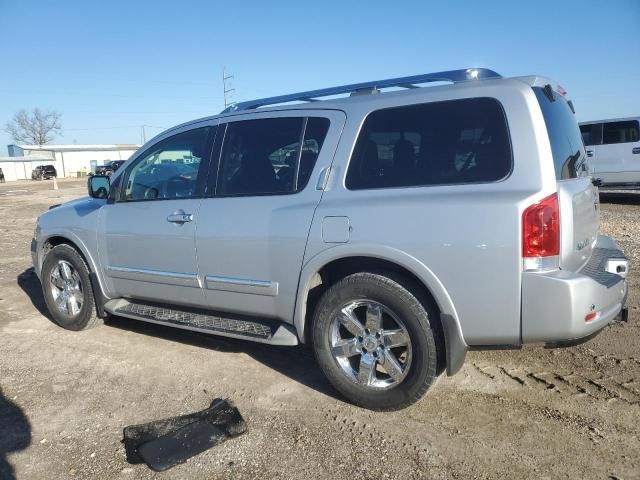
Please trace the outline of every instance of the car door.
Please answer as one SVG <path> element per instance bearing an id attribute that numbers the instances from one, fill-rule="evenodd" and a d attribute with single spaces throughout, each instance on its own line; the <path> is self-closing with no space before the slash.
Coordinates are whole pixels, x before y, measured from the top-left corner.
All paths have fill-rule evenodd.
<path id="1" fill-rule="evenodd" d="M 290 111 L 243 115 L 240 120 L 233 119 L 219 127 L 220 134 L 224 129 L 224 139 L 220 148 L 218 174 L 210 189 L 214 193 L 201 204 L 196 241 L 200 274 L 204 282 L 204 294 L 209 307 L 216 310 L 267 317 L 291 321 L 302 260 L 314 211 L 321 199 L 324 186 L 345 119 L 344 112 L 326 110 L 310 111 Z"/>
<path id="2" fill-rule="evenodd" d="M 99 239 L 102 266 L 110 283 L 113 296 L 189 306 L 203 306 L 203 295 L 198 278 L 195 246 L 196 214 L 204 192 L 211 145 L 216 129 L 214 124 L 192 127 L 166 135 L 139 155 L 116 180 L 113 195 L 104 211 Z"/>
<path id="3" fill-rule="evenodd" d="M 598 155 L 607 166 L 609 172 L 607 181 L 611 183 L 635 183 L 640 181 L 639 175 L 640 171 L 640 166 L 637 165 L 638 161 L 638 155 L 634 153 L 634 148 L 638 146 L 639 134 L 638 120 L 622 120 L 620 121 L 613 121 L 604 123 L 603 127 L 602 140 L 603 145 L 599 147 Z"/>

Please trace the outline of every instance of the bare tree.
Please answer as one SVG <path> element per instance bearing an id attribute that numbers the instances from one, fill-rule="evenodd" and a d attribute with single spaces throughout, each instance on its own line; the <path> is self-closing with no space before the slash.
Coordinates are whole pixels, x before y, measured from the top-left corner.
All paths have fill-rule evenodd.
<path id="1" fill-rule="evenodd" d="M 50 142 L 53 138 L 55 134 L 61 132 L 61 126 L 60 122 L 61 114 L 55 111 L 42 111 L 38 108 L 34 108 L 32 114 L 23 109 L 15 113 L 13 120 L 7 123 L 5 129 L 11 136 L 16 143 L 36 145 L 42 145 Z"/>

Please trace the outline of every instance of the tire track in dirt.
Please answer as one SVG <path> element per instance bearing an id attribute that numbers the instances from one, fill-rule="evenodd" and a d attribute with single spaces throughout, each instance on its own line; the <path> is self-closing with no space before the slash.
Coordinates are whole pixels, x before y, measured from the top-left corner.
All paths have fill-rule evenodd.
<path id="1" fill-rule="evenodd" d="M 635 378 L 621 377 L 617 375 L 600 375 L 594 372 L 578 373 L 572 372 L 566 373 L 549 370 L 531 370 L 500 365 L 488 365 L 473 362 L 467 371 L 472 378 L 475 376 L 484 382 L 488 379 L 494 382 L 500 383 L 507 387 L 530 389 L 549 392 L 558 395 L 587 397 L 596 401 L 610 402 L 616 400 L 631 405 L 640 406 L 640 382 Z M 634 358 L 629 360 L 638 360 Z"/>

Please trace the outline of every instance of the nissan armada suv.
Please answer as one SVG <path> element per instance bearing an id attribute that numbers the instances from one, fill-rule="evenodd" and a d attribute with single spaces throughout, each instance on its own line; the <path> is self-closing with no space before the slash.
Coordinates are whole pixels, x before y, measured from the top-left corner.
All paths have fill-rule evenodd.
<path id="1" fill-rule="evenodd" d="M 60 326 L 72 330 L 88 329 L 110 315 L 275 345 L 311 344 L 319 366 L 334 387 L 353 403 L 377 410 L 400 409 L 418 400 L 444 370 L 451 376 L 462 367 L 467 350 L 475 348 L 516 348 L 526 343 L 569 344 L 590 338 L 619 316 L 625 317 L 627 259 L 612 239 L 599 234 L 599 198 L 589 174 L 582 137 L 564 90 L 552 80 L 537 76 L 505 78 L 488 69 L 468 69 L 356 84 L 240 103 L 214 116 L 179 125 L 152 139 L 110 177 L 94 176 L 88 180 L 89 197 L 72 201 L 43 214 L 38 220 L 32 246 L 33 261 L 50 314 Z M 451 84 L 425 87 L 429 82 Z"/>

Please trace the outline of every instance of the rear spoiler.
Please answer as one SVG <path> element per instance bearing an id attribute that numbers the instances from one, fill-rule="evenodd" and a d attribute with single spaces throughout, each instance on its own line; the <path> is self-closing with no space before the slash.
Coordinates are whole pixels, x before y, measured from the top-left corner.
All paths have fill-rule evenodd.
<path id="1" fill-rule="evenodd" d="M 520 80 L 532 87 L 538 87 L 542 88 L 545 94 L 550 101 L 555 101 L 553 93 L 554 91 L 566 99 L 568 105 L 573 113 L 575 114 L 575 108 L 572 101 L 566 98 L 567 92 L 560 84 L 553 80 L 546 77 L 534 75 L 536 76 L 532 76 L 516 77 Z"/>

